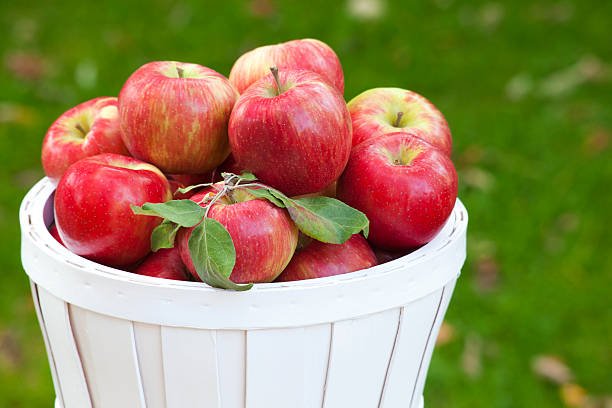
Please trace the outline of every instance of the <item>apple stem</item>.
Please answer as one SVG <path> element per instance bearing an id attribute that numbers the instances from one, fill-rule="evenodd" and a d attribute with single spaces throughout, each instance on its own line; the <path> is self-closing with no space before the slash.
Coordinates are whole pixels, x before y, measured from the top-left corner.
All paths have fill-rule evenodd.
<path id="1" fill-rule="evenodd" d="M 176 70 L 178 75 L 178 78 L 184 78 L 184 72 L 183 68 L 182 68 L 178 66 L 176 66 Z"/>
<path id="2" fill-rule="evenodd" d="M 80 123 L 77 123 L 75 126 L 75 128 L 81 132 L 84 137 L 85 135 L 86 137 L 87 133 L 83 127 L 82 127 Z"/>
<path id="3" fill-rule="evenodd" d="M 393 126 L 397 128 L 400 127 L 400 123 L 402 118 L 404 114 L 402 111 L 398 111 L 400 112 L 397 112 L 397 116 L 395 121 L 393 125 Z"/>
<path id="4" fill-rule="evenodd" d="M 277 91 L 277 96 L 281 94 L 283 92 L 280 81 L 278 73 L 278 69 L 276 66 L 272 66 L 271 68 L 270 66 L 270 71 L 271 71 L 275 81 L 277 88 L 276 93 Z"/>

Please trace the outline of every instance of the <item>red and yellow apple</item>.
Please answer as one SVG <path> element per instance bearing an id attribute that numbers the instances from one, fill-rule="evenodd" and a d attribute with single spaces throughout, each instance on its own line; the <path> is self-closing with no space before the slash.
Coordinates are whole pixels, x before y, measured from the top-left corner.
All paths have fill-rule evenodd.
<path id="1" fill-rule="evenodd" d="M 230 117 L 229 136 L 232 153 L 237 167 L 251 172 L 264 182 L 290 196 L 319 192 L 329 186 L 339 177 L 347 163 L 351 147 L 351 122 L 349 113 L 343 98 L 339 92 L 328 84 L 318 74 L 308 71 L 279 71 L 278 76 L 269 74 L 250 86 L 239 98 Z"/>
<path id="2" fill-rule="evenodd" d="M 339 59 L 335 52 L 326 44 L 316 39 L 300 39 L 278 44 L 259 47 L 245 53 L 234 63 L 229 76 L 229 80 L 241 94 L 251 85 L 263 77 L 268 75 L 270 67 L 275 66 L 281 71 L 298 69 L 312 71 L 320 75 L 342 95 L 344 91 L 344 77 L 342 67 Z"/>
<path id="3" fill-rule="evenodd" d="M 152 231 L 162 220 L 157 217 L 145 217 L 134 214 L 129 205 L 140 206 L 146 202 L 159 203 L 171 199 L 170 187 L 167 180 L 160 170 L 152 165 L 130 157 L 107 153 L 83 159 L 70 166 L 58 184 L 54 198 L 55 212 L 55 221 L 61 239 L 66 247 L 75 254 L 106 265 L 117 267 L 125 267 L 133 264 L 148 254 L 150 250 L 150 238 Z"/>
<path id="4" fill-rule="evenodd" d="M 208 216 L 222 224 L 227 230 L 233 242 L 236 252 L 236 262 L 229 279 L 236 283 L 265 282 L 271 282 L 278 276 L 289 262 L 297 246 L 298 230 L 286 211 L 263 199 L 256 199 L 244 190 L 236 189 L 230 195 L 224 196 L 211 206 Z M 183 262 L 196 280 L 200 280 L 189 251 L 188 242 L 193 228 L 180 230 L 177 238 Z M 194 195 L 189 199 L 206 206 L 205 195 L 218 192 L 223 183 L 217 183 L 211 188 Z"/>
<path id="5" fill-rule="evenodd" d="M 312 240 L 303 247 L 297 250 L 291 261 L 277 279 L 277 281 L 292 281 L 325 277 L 347 273 L 371 267 L 377 265 L 377 260 L 375 255 L 368 243 L 360 234 L 355 234 L 343 244 L 330 244 Z"/>
<path id="6" fill-rule="evenodd" d="M 432 103 L 422 96 L 414 92 L 398 88 L 375 88 L 366 91 L 355 97 L 347 104 L 351 115 L 353 130 L 353 147 L 366 140 L 391 133 L 403 133 L 420 138 L 450 156 L 452 149 L 452 139 L 449 127 L 443 115 Z"/>
<path id="7" fill-rule="evenodd" d="M 354 148 L 345 171 L 338 182 L 337 191 L 338 198 L 353 207 L 365 213 L 370 222 L 370 231 L 368 239 L 372 245 L 389 250 L 402 250 L 417 247 L 430 241 L 440 230 L 451 213 L 457 196 L 457 175 L 451 160 L 443 152 L 420 139 L 403 133 L 395 133 L 382 137 L 366 140 Z"/>
<path id="8" fill-rule="evenodd" d="M 125 155 L 129 154 L 122 140 L 117 105 L 117 97 L 99 97 L 80 104 L 63 113 L 51 126 L 48 130 L 43 141 L 41 157 L 44 171 L 47 176 L 56 181 L 61 177 L 70 165 L 83 158 L 103 153 L 113 153 Z"/>
<path id="9" fill-rule="evenodd" d="M 230 152 L 228 143 L 227 128 L 230 113 L 238 95 L 236 91 L 226 78 L 212 69 L 196 64 L 168 61 L 147 63 L 134 72 L 125 83 L 119 95 L 119 113 L 124 143 L 133 157 L 153 164 L 166 173 L 177 173 L 200 174 L 210 171 L 223 162 Z"/>

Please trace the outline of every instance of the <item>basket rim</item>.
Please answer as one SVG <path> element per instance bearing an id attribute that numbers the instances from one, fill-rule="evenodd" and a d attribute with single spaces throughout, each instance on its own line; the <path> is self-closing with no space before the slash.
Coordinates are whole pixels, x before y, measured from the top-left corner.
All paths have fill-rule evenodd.
<path id="1" fill-rule="evenodd" d="M 37 232 L 35 241 L 38 247 L 52 257 L 79 267 L 85 272 L 120 281 L 136 282 L 146 286 L 164 287 L 209 292 L 228 292 L 227 290 L 212 287 L 202 282 L 192 281 L 179 281 L 141 275 L 97 263 L 73 253 L 58 242 L 50 235 L 47 224 L 44 219 L 45 208 L 49 208 L 49 200 L 55 191 L 55 185 L 51 179 L 45 177 L 36 183 L 25 196 L 20 207 L 20 221 L 22 233 L 30 229 Z M 368 268 L 348 273 L 332 276 L 297 281 L 283 282 L 255 283 L 249 292 L 258 291 L 265 291 L 286 290 L 290 288 L 298 288 L 302 289 L 323 287 L 340 283 L 366 279 L 375 275 L 394 273 L 397 269 L 415 266 L 424 261 L 435 252 L 441 249 L 467 229 L 468 219 L 467 211 L 461 200 L 457 198 L 455 205 L 443 228 L 433 240 L 410 253 L 396 259 Z M 445 243 L 439 241 L 444 237 Z M 44 199 L 40 200 L 41 195 Z"/>

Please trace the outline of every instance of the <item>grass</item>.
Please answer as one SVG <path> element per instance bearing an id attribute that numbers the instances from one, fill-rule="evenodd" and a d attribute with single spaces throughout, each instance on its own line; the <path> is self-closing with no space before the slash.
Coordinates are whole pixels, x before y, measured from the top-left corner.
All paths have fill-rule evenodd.
<path id="1" fill-rule="evenodd" d="M 42 174 L 39 161 L 41 140 L 48 126 L 60 113 L 80 102 L 99 95 L 116 95 L 131 72 L 149 60 L 175 59 L 203 64 L 227 75 L 236 57 L 253 47 L 294 38 L 316 37 L 330 44 L 338 54 L 345 70 L 347 100 L 364 90 L 379 86 L 399 86 L 424 94 L 445 113 L 454 135 L 454 159 L 460 174 L 460 196 L 470 212 L 468 259 L 447 315 L 447 326 L 455 333 L 435 351 L 425 393 L 427 407 L 555 407 L 573 402 L 559 387 L 535 374 L 531 367 L 535 356 L 556 355 L 573 373 L 574 380 L 594 402 L 612 393 L 611 365 L 612 316 L 608 292 L 612 283 L 611 238 L 606 221 L 612 208 L 610 150 L 612 131 L 612 53 L 609 23 L 612 3 L 592 1 L 515 1 L 500 2 L 437 0 L 425 2 L 389 2 L 383 14 L 357 18 L 347 4 L 385 5 L 381 0 L 338 2 L 314 0 L 305 3 L 268 0 L 210 2 L 177 2 L 157 0 L 142 8 L 121 0 L 90 6 L 85 2 L 3 2 L 0 6 L 0 155 L 0 369 L 0 407 L 50 407 L 53 393 L 44 349 L 19 257 L 18 205 L 25 192 Z"/>

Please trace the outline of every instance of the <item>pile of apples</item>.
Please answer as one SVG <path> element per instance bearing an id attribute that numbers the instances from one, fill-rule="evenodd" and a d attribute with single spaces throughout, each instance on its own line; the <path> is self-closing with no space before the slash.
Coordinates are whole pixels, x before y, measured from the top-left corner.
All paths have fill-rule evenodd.
<path id="1" fill-rule="evenodd" d="M 455 205 L 458 178 L 450 158 L 452 142 L 449 127 L 441 112 L 423 96 L 400 88 L 371 88 L 345 103 L 343 70 L 335 52 L 324 43 L 313 38 L 260 47 L 243 54 L 233 65 L 228 78 L 209 68 L 189 62 L 150 62 L 137 69 L 126 81 L 117 97 L 102 97 L 87 101 L 65 112 L 50 127 L 42 144 L 42 162 L 45 173 L 57 186 L 54 198 L 55 223 L 49 231 L 70 251 L 93 261 L 139 274 L 171 279 L 202 281 L 219 288 L 243 290 L 258 282 L 287 281 L 329 276 L 363 269 L 402 255 L 430 241 L 439 232 Z"/>

